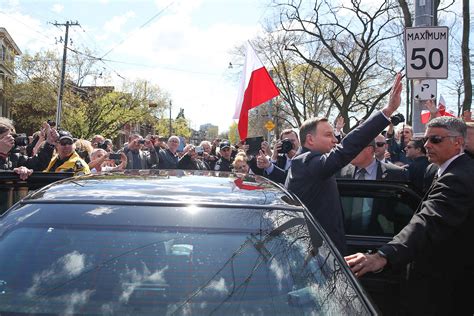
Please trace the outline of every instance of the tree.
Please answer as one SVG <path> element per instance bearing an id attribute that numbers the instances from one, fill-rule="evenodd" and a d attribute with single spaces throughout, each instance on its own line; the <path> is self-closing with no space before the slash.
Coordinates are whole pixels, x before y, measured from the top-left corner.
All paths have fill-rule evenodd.
<path id="1" fill-rule="evenodd" d="M 287 49 L 294 53 L 333 84 L 333 89 L 329 91 L 329 96 L 332 103 L 346 122 L 350 122 L 350 112 L 355 119 L 366 118 L 377 108 L 391 89 L 387 87 L 388 75 L 393 76 L 398 66 L 392 57 L 393 55 L 387 43 L 400 35 L 391 33 L 390 24 L 399 23 L 397 11 L 398 7 L 392 1 L 386 0 L 377 5 L 369 2 L 365 8 L 360 1 L 352 0 L 348 6 L 335 4 L 328 0 L 317 0 L 312 7 L 304 7 L 307 2 L 292 0 L 285 2 L 276 2 L 280 10 L 280 25 L 283 30 L 293 34 L 293 42 L 287 45 Z M 349 130 L 349 123 L 344 128 Z"/>
<path id="2" fill-rule="evenodd" d="M 463 18 L 462 53 L 463 76 L 464 86 L 464 98 L 462 107 L 464 111 L 471 109 L 472 95 L 471 69 L 470 60 L 469 41 L 470 25 L 469 0 L 463 0 Z"/>

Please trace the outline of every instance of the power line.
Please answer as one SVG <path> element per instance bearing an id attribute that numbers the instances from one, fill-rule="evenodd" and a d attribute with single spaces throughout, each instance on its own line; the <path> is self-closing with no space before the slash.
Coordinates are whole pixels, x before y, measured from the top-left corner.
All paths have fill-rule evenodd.
<path id="1" fill-rule="evenodd" d="M 136 30 L 138 30 L 142 29 L 144 27 L 170 7 L 170 6 L 176 2 L 176 1 L 177 0 L 173 1 L 160 11 L 149 19 Z M 135 32 L 131 32 L 130 34 L 116 45 L 113 47 L 102 56 L 103 59 L 106 56 L 116 48 L 122 44 L 131 37 L 134 33 Z"/>

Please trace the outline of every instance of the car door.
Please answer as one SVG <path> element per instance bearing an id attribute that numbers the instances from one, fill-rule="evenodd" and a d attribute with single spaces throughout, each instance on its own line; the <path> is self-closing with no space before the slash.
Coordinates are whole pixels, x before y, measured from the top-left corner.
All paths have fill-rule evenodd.
<path id="1" fill-rule="evenodd" d="M 421 200 L 420 196 L 406 184 L 384 181 L 370 181 L 346 179 L 338 179 L 338 184 L 344 215 L 344 222 L 349 253 L 364 252 L 372 252 L 382 245 L 388 242 L 408 223 Z M 388 269 L 376 274 L 370 272 L 360 279 L 363 286 L 384 315 L 397 314 L 401 290 L 406 274 L 406 268 L 402 271 L 395 271 Z"/>
<path id="2" fill-rule="evenodd" d="M 14 171 L 0 171 L 0 215 L 4 213 L 9 208 L 18 201 L 33 191 L 41 188 L 56 181 L 73 176 L 75 174 L 68 172 L 57 173 L 47 172 L 34 172 L 26 181 L 20 180 L 19 176 Z"/>

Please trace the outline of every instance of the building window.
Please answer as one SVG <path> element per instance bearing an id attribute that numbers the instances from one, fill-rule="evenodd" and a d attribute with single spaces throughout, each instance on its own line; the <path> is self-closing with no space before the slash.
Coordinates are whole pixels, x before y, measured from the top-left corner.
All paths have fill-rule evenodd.
<path id="1" fill-rule="evenodd" d="M 6 48 L 3 44 L 2 46 L 1 53 L 1 60 L 2 60 L 4 61 L 6 57 Z"/>

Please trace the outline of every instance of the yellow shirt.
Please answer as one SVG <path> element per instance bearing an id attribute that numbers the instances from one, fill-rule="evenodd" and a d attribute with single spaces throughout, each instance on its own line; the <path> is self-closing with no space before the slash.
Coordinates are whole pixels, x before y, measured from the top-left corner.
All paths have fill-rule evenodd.
<path id="1" fill-rule="evenodd" d="M 74 175 L 91 174 L 88 164 L 75 152 L 69 157 L 69 159 L 59 166 L 54 170 L 50 170 L 53 166 L 59 157 L 58 155 L 55 155 L 50 162 L 48 166 L 43 172 L 74 172 Z"/>

